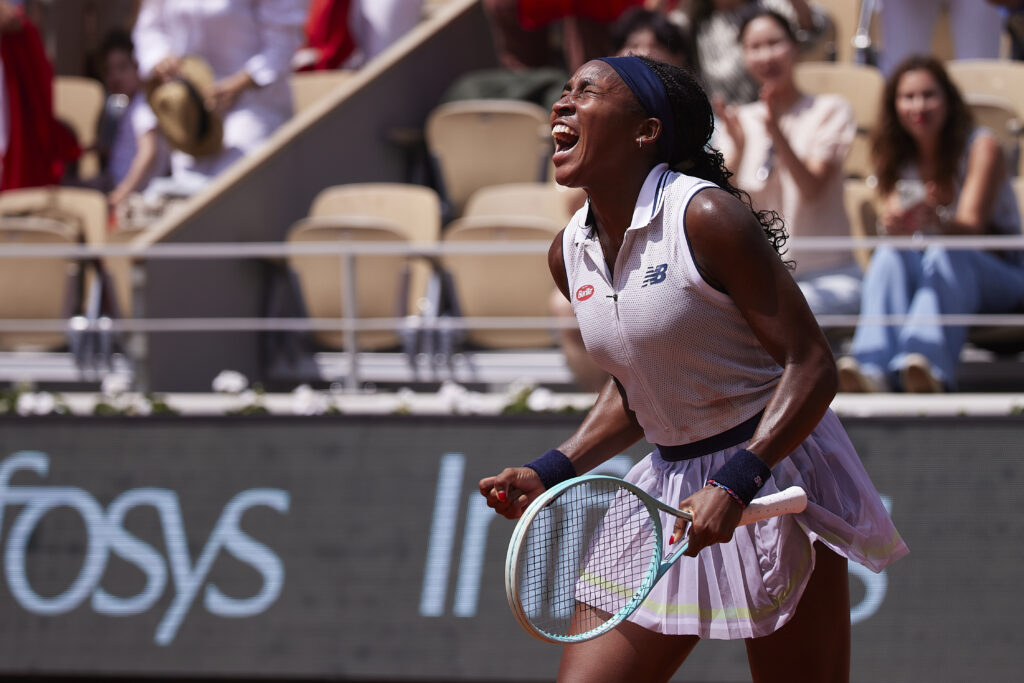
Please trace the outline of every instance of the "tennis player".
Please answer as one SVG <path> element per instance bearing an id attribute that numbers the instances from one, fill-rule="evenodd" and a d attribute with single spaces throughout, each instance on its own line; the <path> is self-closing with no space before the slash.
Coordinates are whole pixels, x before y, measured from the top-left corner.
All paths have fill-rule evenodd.
<path id="1" fill-rule="evenodd" d="M 786 233 L 776 213 L 753 210 L 746 195 L 731 186 L 719 152 L 707 146 L 713 129 L 712 109 L 704 92 L 687 71 L 631 55 L 587 62 L 571 77 L 551 115 L 556 180 L 562 185 L 583 188 L 589 199 L 551 246 L 548 262 L 557 286 L 571 302 L 589 353 L 612 376 L 578 430 L 566 442 L 523 467 L 510 468 L 480 482 L 480 491 L 497 512 L 514 519 L 545 488 L 592 469 L 642 438 L 658 446 L 625 477 L 659 499 L 692 510 L 696 519 L 688 530 L 677 524 L 673 541 L 689 533 L 689 548 L 630 620 L 596 639 L 564 647 L 558 681 L 656 681 L 669 679 L 701 638 L 744 639 L 754 682 L 848 681 L 850 642 L 847 558 L 878 571 L 907 551 L 838 419 L 828 408 L 838 382 L 830 349 L 780 254 Z M 755 495 L 766 495 L 792 485 L 802 486 L 809 496 L 808 510 L 736 529 L 742 510 Z"/>

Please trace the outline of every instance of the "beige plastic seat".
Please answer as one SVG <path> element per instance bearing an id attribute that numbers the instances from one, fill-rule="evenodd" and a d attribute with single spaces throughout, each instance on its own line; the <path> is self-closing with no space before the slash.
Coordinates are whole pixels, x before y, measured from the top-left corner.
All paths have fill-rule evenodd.
<path id="1" fill-rule="evenodd" d="M 509 100 L 466 100 L 443 104 L 434 109 L 427 118 L 425 136 L 428 149 L 437 162 L 447 198 L 451 203 L 456 215 L 460 215 L 467 200 L 478 189 L 492 185 L 543 180 L 552 148 L 548 111 L 538 105 L 528 102 Z"/>
<path id="2" fill-rule="evenodd" d="M 546 317 L 550 315 L 550 303 L 553 286 L 545 252 L 526 254 L 447 254 L 442 261 L 453 282 L 459 314 L 466 317 Z M 542 217 L 518 216 L 473 216 L 456 220 L 445 229 L 444 243 L 515 241 L 540 241 L 548 244 L 565 224 Z M 510 329 L 467 330 L 466 337 L 471 344 L 481 347 L 496 349 L 542 348 L 554 345 L 555 339 L 550 330 Z"/>
<path id="3" fill-rule="evenodd" d="M 356 72 L 342 69 L 333 69 L 304 72 L 298 72 L 291 74 L 290 81 L 293 99 L 294 112 L 297 114 L 307 109 L 318 101 L 328 96 L 337 88 L 352 78 Z"/>
<path id="4" fill-rule="evenodd" d="M 323 190 L 314 198 L 309 217 L 291 227 L 287 242 L 379 241 L 426 245 L 437 243 L 440 231 L 440 200 L 433 190 L 421 186 L 383 183 L 369 183 L 336 186 Z M 425 297 L 431 270 L 429 264 L 402 255 L 356 256 L 356 313 L 359 318 L 401 317 L 419 312 L 420 303 Z M 297 276 L 308 315 L 315 318 L 339 318 L 343 312 L 343 283 L 342 260 L 336 255 L 289 256 L 288 262 Z M 400 335 L 394 331 L 365 331 L 356 336 L 360 350 L 382 349 L 400 345 Z M 336 349 L 345 348 L 344 334 L 340 332 L 317 332 L 313 337 L 323 346 Z"/>
<path id="5" fill-rule="evenodd" d="M 570 217 L 566 193 L 550 183 L 512 183 L 481 188 L 472 195 L 466 205 L 464 212 L 464 217 L 495 216 L 520 216 L 545 218 L 563 226 L 569 221 Z"/>
<path id="6" fill-rule="evenodd" d="M 404 255 L 356 256 L 355 263 L 355 297 L 357 310 L 351 313 L 359 319 L 403 317 L 404 288 L 408 286 L 404 273 L 407 260 Z M 330 254 L 290 255 L 287 261 L 298 279 L 307 315 L 311 318 L 340 318 L 345 313 L 343 302 L 345 295 L 346 281 L 339 255 Z M 385 220 L 354 217 L 336 217 L 326 224 L 311 220 L 298 225 L 287 235 L 286 242 L 293 244 L 307 242 L 410 242 L 400 227 Z M 396 331 L 378 330 L 357 333 L 358 350 L 376 350 L 399 346 L 400 338 Z M 341 331 L 315 331 L 313 337 L 321 346 L 333 349 L 346 349 L 345 333 Z"/>
<path id="7" fill-rule="evenodd" d="M 866 178 L 872 174 L 869 137 L 878 113 L 884 88 L 884 77 L 876 67 L 857 64 L 833 62 L 803 62 L 796 65 L 795 78 L 800 89 L 811 94 L 837 94 L 843 96 L 852 106 L 857 126 L 857 133 L 844 164 L 844 170 L 847 176 Z"/>
<path id="8" fill-rule="evenodd" d="M 106 284 L 110 289 L 106 296 L 110 297 L 107 309 L 116 313 L 118 317 L 131 318 L 133 311 L 132 260 L 129 256 L 105 256 L 103 260 L 103 266 L 108 279 Z M 144 232 L 145 228 L 139 227 L 132 227 L 119 229 L 107 234 L 105 244 L 110 245 L 126 245 Z"/>
<path id="9" fill-rule="evenodd" d="M 853 43 L 858 27 L 861 5 L 864 0 L 814 0 L 813 4 L 826 11 L 834 27 L 834 47 L 835 61 L 845 63 L 851 63 L 855 61 L 855 49 Z M 877 47 L 878 43 L 878 23 L 876 14 L 871 23 L 869 33 L 872 39 L 872 43 Z"/>
<path id="10" fill-rule="evenodd" d="M 3 259 L 0 269 L 0 320 L 56 320 L 69 317 L 76 307 L 77 297 L 74 278 L 78 271 L 76 262 L 69 258 L 25 258 Z M 67 224 L 53 218 L 0 216 L 0 249 L 13 245 L 73 245 L 78 242 L 79 234 Z M 16 350 L 49 351 L 65 346 L 66 337 L 62 332 L 0 332 L 0 350 Z"/>
<path id="11" fill-rule="evenodd" d="M 1020 115 L 1024 115 L 1024 63 L 1010 60 L 951 60 L 945 64 L 951 78 L 967 99 L 977 95 L 982 95 L 1004 99 L 1012 103 L 1014 110 Z M 1024 158 L 1018 161 L 1018 175 L 1024 175 Z"/>
<path id="12" fill-rule="evenodd" d="M 105 95 L 102 85 L 94 79 L 75 76 L 58 75 L 53 78 L 53 106 L 55 117 L 70 126 L 83 150 L 95 144 L 98 123 L 104 107 Z M 78 174 L 81 179 L 87 179 L 96 175 L 100 168 L 98 155 L 94 152 L 86 152 L 79 160 Z"/>
<path id="13" fill-rule="evenodd" d="M 878 235 L 878 201 L 875 189 L 864 180 L 856 178 L 849 178 L 844 183 L 844 205 L 851 227 L 851 235 L 858 238 L 867 237 L 874 237 Z M 855 257 L 862 270 L 866 269 L 871 255 L 871 249 L 855 249 Z"/>
<path id="14" fill-rule="evenodd" d="M 1005 97 L 980 93 L 969 93 L 963 96 L 974 117 L 975 123 L 992 131 L 1001 146 L 1010 166 L 1009 170 L 1012 174 L 1017 175 L 1022 125 L 1020 115 L 1011 101 Z"/>
<path id="15" fill-rule="evenodd" d="M 53 219 L 64 223 L 76 225 L 83 240 L 91 244 L 100 244 L 104 242 L 107 229 L 108 209 L 106 197 L 102 192 L 90 189 L 59 186 L 10 190 L 0 193 L 0 216 L 23 216 L 28 215 Z"/>

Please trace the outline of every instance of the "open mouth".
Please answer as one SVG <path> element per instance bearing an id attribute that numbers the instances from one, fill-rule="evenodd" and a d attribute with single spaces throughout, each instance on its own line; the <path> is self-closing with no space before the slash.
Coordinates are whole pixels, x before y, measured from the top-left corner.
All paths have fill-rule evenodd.
<path id="1" fill-rule="evenodd" d="M 567 152 L 575 146 L 579 139 L 579 135 L 570 128 L 564 124 L 557 124 L 553 126 L 551 131 L 555 147 L 555 154 L 559 154 Z"/>

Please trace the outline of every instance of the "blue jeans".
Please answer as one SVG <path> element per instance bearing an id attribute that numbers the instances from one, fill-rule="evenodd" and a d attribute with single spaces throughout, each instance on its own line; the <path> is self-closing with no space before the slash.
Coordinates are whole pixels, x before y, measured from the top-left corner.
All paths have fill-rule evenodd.
<path id="1" fill-rule="evenodd" d="M 1024 268 L 984 251 L 954 250 L 933 246 L 923 251 L 899 250 L 883 246 L 876 249 L 864 277 L 861 307 L 861 316 L 905 315 L 911 318 L 903 325 L 859 324 L 852 341 L 851 352 L 865 372 L 885 376 L 892 386 L 898 386 L 899 374 L 908 353 L 921 353 L 928 359 L 937 377 L 948 389 L 955 389 L 955 378 L 960 352 L 967 336 L 967 327 L 942 325 L 928 319 L 938 315 L 1012 312 L 1024 301 Z"/>

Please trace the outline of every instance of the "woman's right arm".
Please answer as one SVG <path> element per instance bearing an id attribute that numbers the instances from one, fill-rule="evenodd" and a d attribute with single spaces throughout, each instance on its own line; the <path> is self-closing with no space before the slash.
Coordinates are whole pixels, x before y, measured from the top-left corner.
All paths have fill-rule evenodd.
<path id="1" fill-rule="evenodd" d="M 176 56 L 172 54 L 170 42 L 165 25 L 162 4 L 148 0 L 142 2 L 132 35 L 135 51 L 135 56 L 139 66 L 139 73 L 145 80 L 154 75 L 162 79 L 171 76 L 176 69 Z"/>
<path id="2" fill-rule="evenodd" d="M 577 475 L 585 473 L 618 454 L 642 438 L 643 431 L 629 407 L 623 390 L 614 378 L 610 378 L 600 393 L 595 403 L 575 433 L 557 448 L 571 461 Z M 546 489 L 536 472 L 529 467 L 512 467 L 504 470 L 498 475 L 482 479 L 479 483 L 480 492 L 495 511 L 510 519 L 517 519 L 529 503 Z M 562 258 L 562 233 L 558 233 L 549 250 L 549 267 L 557 287 L 569 299 L 569 289 Z"/>

